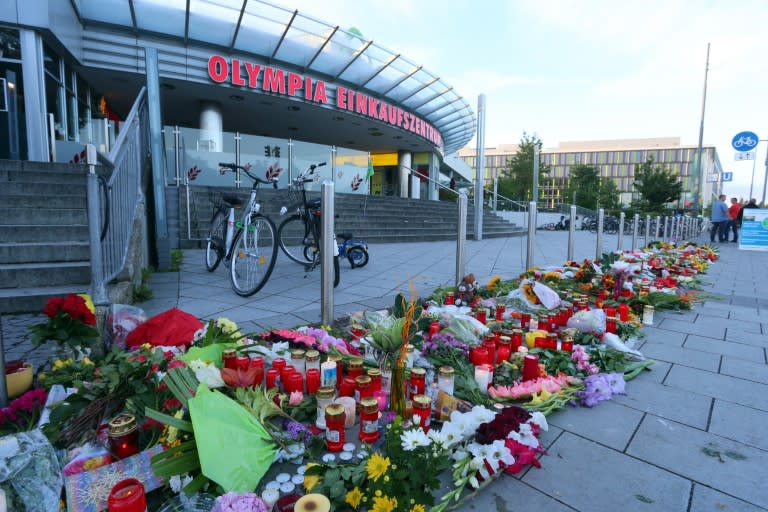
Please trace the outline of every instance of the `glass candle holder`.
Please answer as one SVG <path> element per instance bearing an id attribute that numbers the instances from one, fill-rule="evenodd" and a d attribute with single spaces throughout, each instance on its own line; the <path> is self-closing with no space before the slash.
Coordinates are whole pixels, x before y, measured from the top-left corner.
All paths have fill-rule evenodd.
<path id="1" fill-rule="evenodd" d="M 321 387 L 337 387 L 337 363 L 334 361 L 328 360 L 323 362 L 321 366 Z"/>
<path id="2" fill-rule="evenodd" d="M 128 414 L 121 414 L 110 420 L 108 427 L 108 431 L 110 450 L 119 460 L 136 454 L 140 452 L 137 422 L 135 416 Z"/>
<path id="3" fill-rule="evenodd" d="M 377 368 L 367 369 L 367 374 L 371 379 L 371 387 L 374 392 L 382 390 L 382 373 L 380 369 Z"/>
<path id="4" fill-rule="evenodd" d="M 312 394 L 316 393 L 320 386 L 320 371 L 315 368 L 308 368 L 306 371 L 306 385 L 307 393 Z"/>
<path id="5" fill-rule="evenodd" d="M 236 363 L 236 367 L 238 370 L 247 371 L 250 365 L 250 359 L 248 356 L 244 355 L 239 355 L 241 356 L 237 356 L 235 361 Z"/>
<path id="6" fill-rule="evenodd" d="M 645 305 L 643 310 L 642 323 L 645 325 L 653 325 L 654 317 L 654 307 L 649 305 Z"/>
<path id="7" fill-rule="evenodd" d="M 487 349 L 481 346 L 475 346 L 470 351 L 470 360 L 473 365 L 476 366 L 484 364 L 487 364 L 489 354 Z"/>
<path id="8" fill-rule="evenodd" d="M 616 334 L 617 330 L 617 321 L 616 317 L 607 317 L 606 320 L 606 332 L 614 334 Z"/>
<path id="9" fill-rule="evenodd" d="M 523 370 L 523 381 L 532 380 L 538 378 L 539 370 L 538 364 L 539 362 L 538 356 L 534 355 L 527 355 L 524 357 Z"/>
<path id="10" fill-rule="evenodd" d="M 354 379 L 349 377 L 345 377 L 342 381 L 341 385 L 339 389 L 339 396 L 354 397 L 355 392 L 356 384 Z"/>
<path id="11" fill-rule="evenodd" d="M 438 389 L 441 390 L 450 395 L 454 395 L 455 377 L 455 370 L 450 366 L 441 366 L 438 371 Z"/>
<path id="12" fill-rule="evenodd" d="M 567 336 L 565 337 L 564 337 L 561 343 L 561 350 L 568 352 L 572 352 L 573 350 L 573 346 L 574 342 L 572 337 L 571 336 Z"/>
<path id="13" fill-rule="evenodd" d="M 363 374 L 363 360 L 360 358 L 351 358 L 348 363 L 347 370 L 347 376 L 353 379 Z"/>
<path id="14" fill-rule="evenodd" d="M 316 397 L 317 401 L 317 405 L 316 412 L 317 412 L 315 425 L 321 429 L 326 429 L 325 416 L 325 407 L 332 404 L 336 397 L 336 392 L 335 387 L 322 387 L 318 389 Z"/>
<path id="15" fill-rule="evenodd" d="M 623 322 L 624 322 L 628 321 L 629 317 L 629 307 L 626 303 L 622 303 L 618 305 L 618 310 L 619 320 Z"/>
<path id="16" fill-rule="evenodd" d="M 430 430 L 432 407 L 432 400 L 429 396 L 422 394 L 414 395 L 413 402 L 413 415 L 419 417 L 419 425 L 425 432 Z"/>
<path id="17" fill-rule="evenodd" d="M 481 308 L 476 311 L 475 318 L 480 322 L 483 324 L 487 324 L 487 309 L 483 308 Z"/>
<path id="18" fill-rule="evenodd" d="M 415 346 L 409 343 L 406 347 L 406 366 L 407 368 L 411 368 L 413 367 L 414 357 Z"/>
<path id="19" fill-rule="evenodd" d="M 448 292 L 446 295 L 444 303 L 446 305 L 454 305 L 455 303 L 455 293 L 453 292 Z"/>
<path id="20" fill-rule="evenodd" d="M 256 374 L 254 377 L 253 385 L 257 386 L 261 386 L 264 380 L 264 361 L 263 357 L 259 356 L 255 356 L 250 359 L 249 366 L 250 369 L 256 369 Z"/>
<path id="21" fill-rule="evenodd" d="M 413 399 L 414 396 L 420 394 L 424 394 L 426 387 L 426 370 L 422 368 L 413 368 L 410 373 L 409 392 L 409 398 Z"/>
<path id="22" fill-rule="evenodd" d="M 331 404 L 325 407 L 326 441 L 326 447 L 329 452 L 341 452 L 346 441 L 345 436 L 345 407 L 341 404 Z"/>
<path id="23" fill-rule="evenodd" d="M 319 351 L 315 350 L 308 350 L 305 355 L 305 367 L 307 370 L 311 369 L 315 369 L 320 370 L 320 355 Z"/>
<path id="24" fill-rule="evenodd" d="M 487 364 L 482 364 L 475 367 L 474 377 L 475 381 L 479 388 L 482 393 L 487 394 L 488 392 L 488 388 L 492 381 L 493 367 Z"/>
<path id="25" fill-rule="evenodd" d="M 511 342 L 511 346 L 512 352 L 517 352 L 523 344 L 523 329 L 515 329 L 512 331 Z"/>
<path id="26" fill-rule="evenodd" d="M 222 364 L 224 368 L 235 370 L 237 369 L 237 354 L 236 350 L 229 348 L 231 349 L 224 349 L 222 352 Z"/>
<path id="27" fill-rule="evenodd" d="M 379 404 L 375 398 L 371 397 L 360 400 L 360 410 L 361 408 L 359 427 L 359 439 L 363 442 L 370 444 L 376 442 L 380 437 L 378 417 L 379 419 Z"/>
<path id="28" fill-rule="evenodd" d="M 368 398 L 373 396 L 373 390 L 371 386 L 371 378 L 366 375 L 361 375 L 355 378 L 355 389 L 354 393 L 355 401 L 359 403 L 363 398 Z"/>
<path id="29" fill-rule="evenodd" d="M 497 321 L 501 321 L 503 320 L 503 316 L 506 310 L 506 308 L 504 304 L 498 304 L 496 305 L 495 314 L 495 320 Z"/>
<path id="30" fill-rule="evenodd" d="M 505 336 L 500 337 L 499 345 L 496 352 L 496 359 L 499 364 L 504 361 L 508 360 L 512 352 L 511 347 L 511 341 L 509 337 Z"/>
<path id="31" fill-rule="evenodd" d="M 428 332 L 429 334 L 429 338 L 431 338 L 436 335 L 439 334 L 440 328 L 440 324 L 438 321 L 434 321 L 430 323 Z"/>
<path id="32" fill-rule="evenodd" d="M 306 368 L 305 357 L 305 351 L 301 349 L 294 349 L 290 351 L 291 357 L 291 364 L 296 370 L 299 373 L 303 376 L 305 372 Z"/>
<path id="33" fill-rule="evenodd" d="M 108 497 L 107 502 L 109 512 L 146 512 L 147 508 L 145 490 L 143 485 L 137 478 L 128 478 L 117 483 L 111 490 Z"/>
<path id="34" fill-rule="evenodd" d="M 531 315 L 526 313 L 521 313 L 520 315 L 521 329 L 526 330 L 528 330 L 530 325 Z"/>

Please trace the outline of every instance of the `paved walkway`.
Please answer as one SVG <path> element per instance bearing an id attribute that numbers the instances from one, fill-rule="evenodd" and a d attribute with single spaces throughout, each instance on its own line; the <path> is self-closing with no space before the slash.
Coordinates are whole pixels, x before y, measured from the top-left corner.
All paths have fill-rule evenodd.
<path id="1" fill-rule="evenodd" d="M 640 349 L 659 363 L 627 385 L 628 394 L 590 409 L 569 408 L 550 415 L 550 430 L 542 438 L 549 450 L 541 469 L 532 468 L 515 478 L 503 477 L 465 506 L 463 510 L 540 511 L 741 511 L 768 510 L 768 437 L 764 433 L 768 420 L 768 293 L 763 285 L 768 271 L 768 253 L 738 251 L 736 245 L 722 244 L 721 260 L 710 268 L 706 290 L 714 295 L 688 313 L 657 313 L 655 326 L 644 329 L 646 340 Z M 153 273 L 150 283 L 155 298 L 140 305 L 151 315 L 175 306 L 204 318 L 229 317 L 247 331 L 319 321 L 319 270 L 305 276 L 300 266 L 281 258 L 268 285 L 254 297 L 242 300 L 231 292 L 224 268 L 210 275 L 204 269 L 202 251 L 185 251 L 181 273 Z M 389 306 L 396 291 L 407 291 L 409 279 L 420 293 L 454 282 L 455 243 L 435 242 L 428 243 L 372 245 L 369 266 L 352 270 L 343 262 L 341 284 L 334 295 L 337 317 L 356 310 Z M 467 267 L 482 284 L 494 274 L 512 278 L 524 268 L 525 237 L 467 243 Z M 17 315 L 0 318 L 7 359 L 28 355 L 44 360 L 44 352 L 31 353 L 24 329 L 40 319 L 37 315 Z M 536 264 L 559 264 L 566 258 L 567 233 L 538 232 L 535 257 Z M 595 236 L 580 231 L 576 246 L 576 259 L 595 256 Z M 616 248 L 616 236 L 606 236 L 604 249 Z"/>

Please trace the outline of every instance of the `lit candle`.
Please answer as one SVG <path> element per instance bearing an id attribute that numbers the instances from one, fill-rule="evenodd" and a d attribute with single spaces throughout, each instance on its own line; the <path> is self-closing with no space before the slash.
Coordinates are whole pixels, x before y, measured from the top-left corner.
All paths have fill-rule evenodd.
<path id="1" fill-rule="evenodd" d="M 108 512 L 146 512 L 146 498 L 143 484 L 138 480 L 134 478 L 130 478 L 118 482 L 112 489 L 108 498 Z"/>
<path id="2" fill-rule="evenodd" d="M 337 387 L 337 362 L 329 360 L 322 363 L 321 368 L 321 387 Z"/>
<path id="3" fill-rule="evenodd" d="M 643 310 L 643 316 L 642 320 L 643 324 L 648 325 L 653 325 L 654 313 L 654 306 L 646 305 Z"/>
<path id="4" fill-rule="evenodd" d="M 383 390 L 374 391 L 374 398 L 377 400 L 379 411 L 384 411 L 387 407 L 387 394 Z"/>
<path id="5" fill-rule="evenodd" d="M 492 365 L 483 364 L 475 367 L 475 373 L 474 377 L 479 389 L 482 393 L 487 394 L 489 385 L 490 385 L 492 377 Z"/>
<path id="6" fill-rule="evenodd" d="M 629 315 L 629 306 L 625 303 L 621 303 L 623 304 L 619 304 L 618 308 L 619 320 L 623 322 L 624 322 L 628 321 Z"/>
<path id="7" fill-rule="evenodd" d="M 267 489 L 262 492 L 261 497 L 265 504 L 268 510 L 271 511 L 278 500 L 280 496 L 280 492 L 276 489 Z"/>

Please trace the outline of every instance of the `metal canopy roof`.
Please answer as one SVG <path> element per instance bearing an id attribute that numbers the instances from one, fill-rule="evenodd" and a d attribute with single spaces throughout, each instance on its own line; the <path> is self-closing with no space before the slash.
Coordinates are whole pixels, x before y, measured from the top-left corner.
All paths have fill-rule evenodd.
<path id="1" fill-rule="evenodd" d="M 442 133 L 445 154 L 449 154 L 466 145 L 475 132 L 476 119 L 467 101 L 442 80 L 400 54 L 396 54 L 371 41 L 365 39 L 353 29 L 349 31 L 289 9 L 260 0 L 70 0 L 82 22 L 118 26 L 136 33 L 150 33 L 187 41 L 197 41 L 222 47 L 228 51 L 253 54 L 294 65 L 298 68 L 350 83 L 379 97 L 408 108 L 432 124 Z"/>

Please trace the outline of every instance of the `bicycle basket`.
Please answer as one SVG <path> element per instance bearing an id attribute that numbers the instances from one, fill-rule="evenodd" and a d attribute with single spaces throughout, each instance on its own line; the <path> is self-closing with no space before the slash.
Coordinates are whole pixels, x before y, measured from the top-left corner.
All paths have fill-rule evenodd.
<path id="1" fill-rule="evenodd" d="M 209 190 L 208 195 L 208 199 L 212 204 L 214 209 L 216 209 L 223 204 L 223 192 L 213 189 L 215 190 Z"/>
<path id="2" fill-rule="evenodd" d="M 303 206 L 302 193 L 302 185 L 291 184 L 288 188 L 282 189 L 276 197 L 277 205 L 280 207 L 285 207 L 289 210 L 294 210 L 302 206 Z"/>

